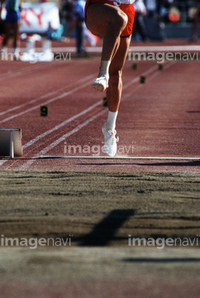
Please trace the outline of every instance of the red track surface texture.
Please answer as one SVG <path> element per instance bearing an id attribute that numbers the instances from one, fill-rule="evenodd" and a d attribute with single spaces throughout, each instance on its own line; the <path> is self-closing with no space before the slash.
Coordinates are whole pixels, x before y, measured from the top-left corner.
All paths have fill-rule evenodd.
<path id="1" fill-rule="evenodd" d="M 124 160 L 112 159 L 108 160 L 66 159 L 34 159 L 42 155 L 64 156 L 87 155 L 91 156 L 98 155 L 105 156 L 101 149 L 103 139 L 101 128 L 107 117 L 107 109 L 101 105 L 104 94 L 92 90 L 91 85 L 97 74 L 99 65 L 99 58 L 92 58 L 88 59 L 74 59 L 65 61 L 43 62 L 33 64 L 22 62 L 0 62 L 1 71 L 0 76 L 0 128 L 22 128 L 24 154 L 23 158 L 15 158 L 11 160 L 0 159 L 1 169 L 20 170 L 89 170 L 112 171 L 182 171 L 199 172 L 199 161 L 172 161 Z M 158 64 L 154 61 L 148 61 L 138 62 L 137 71 L 132 69 L 133 61 L 126 61 L 123 77 L 124 87 L 117 125 L 119 155 L 137 157 L 200 157 L 200 110 L 199 85 L 200 61 L 176 61 L 166 62 L 162 71 L 158 69 Z M 40 117 L 40 105 L 47 105 L 49 109 L 49 117 Z M 146 83 L 141 85 L 139 79 L 142 74 L 146 77 Z M 75 154 L 73 146 L 78 146 Z"/>

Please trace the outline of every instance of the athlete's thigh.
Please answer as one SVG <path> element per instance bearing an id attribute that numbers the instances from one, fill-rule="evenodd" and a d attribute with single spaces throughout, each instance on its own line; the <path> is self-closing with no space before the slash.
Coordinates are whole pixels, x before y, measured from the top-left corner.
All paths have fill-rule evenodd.
<path id="1" fill-rule="evenodd" d="M 100 3 L 94 3 L 96 4 L 92 4 L 87 8 L 86 23 L 86 24 L 88 28 L 93 34 L 98 35 L 104 37 L 108 29 L 109 24 L 115 22 L 119 16 L 123 14 L 123 12 L 118 8 L 112 5 Z"/>
<path id="2" fill-rule="evenodd" d="M 123 67 L 126 60 L 131 39 L 131 36 L 127 37 L 121 37 L 121 39 L 119 47 L 111 63 L 109 71 L 111 72 L 109 73 L 115 73 L 117 71 L 122 70 Z"/>

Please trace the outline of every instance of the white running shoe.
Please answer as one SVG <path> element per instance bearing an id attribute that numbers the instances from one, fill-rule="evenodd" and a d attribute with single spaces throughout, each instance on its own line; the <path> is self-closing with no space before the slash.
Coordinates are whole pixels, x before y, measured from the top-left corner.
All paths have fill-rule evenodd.
<path id="1" fill-rule="evenodd" d="M 102 75 L 99 77 L 93 82 L 92 87 L 99 91 L 103 91 L 106 90 L 107 86 L 108 88 L 108 76 L 106 75 Z"/>
<path id="2" fill-rule="evenodd" d="M 120 139 L 115 137 L 116 133 L 116 131 L 114 132 L 111 131 L 106 129 L 106 123 L 105 123 L 102 128 L 102 131 L 104 135 L 105 142 L 103 142 L 104 144 L 104 150 L 110 157 L 114 157 L 116 155 L 117 151 L 117 143 L 119 140 Z"/>

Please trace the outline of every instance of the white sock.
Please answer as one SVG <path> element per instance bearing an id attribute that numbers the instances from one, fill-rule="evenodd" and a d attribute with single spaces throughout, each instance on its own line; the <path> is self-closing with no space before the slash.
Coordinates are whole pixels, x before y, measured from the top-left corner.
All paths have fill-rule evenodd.
<path id="1" fill-rule="evenodd" d="M 106 75 L 108 76 L 109 75 L 109 71 L 110 61 L 108 61 L 102 60 L 101 63 L 99 73 L 99 75 L 97 76 Z"/>
<path id="2" fill-rule="evenodd" d="M 116 124 L 117 114 L 118 116 L 118 112 L 119 111 L 115 112 L 108 111 L 108 117 L 106 123 L 106 128 L 107 130 L 111 130 L 113 133 L 115 130 Z"/>

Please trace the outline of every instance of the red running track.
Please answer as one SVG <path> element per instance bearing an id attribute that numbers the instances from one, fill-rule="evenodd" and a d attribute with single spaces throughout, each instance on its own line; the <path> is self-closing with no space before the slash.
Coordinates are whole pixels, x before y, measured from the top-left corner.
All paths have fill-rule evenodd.
<path id="1" fill-rule="evenodd" d="M 18 170 L 72 170 L 123 171 L 174 171 L 199 172 L 199 161 L 161 160 L 141 160 L 99 159 L 95 160 L 81 159 L 36 159 L 42 155 L 55 156 L 96 155 L 105 156 L 101 149 L 103 139 L 101 128 L 106 119 L 108 109 L 102 106 L 102 99 L 104 95 L 92 89 L 91 85 L 97 74 L 99 65 L 99 57 L 90 59 L 74 59 L 66 61 L 42 62 L 33 64 L 24 62 L 0 61 L 1 72 L 0 77 L 1 92 L 0 97 L 0 128 L 22 128 L 24 157 L 10 160 L 0 159 L 1 169 Z M 154 61 L 139 61 L 136 70 L 132 69 L 133 61 L 127 61 L 124 70 L 123 78 L 124 86 L 122 99 L 117 124 L 117 130 L 119 138 L 118 149 L 118 156 L 147 157 L 200 157 L 200 110 L 199 85 L 200 61 L 178 61 L 166 62 L 162 71 L 158 69 L 158 64 Z M 49 111 L 48 117 L 40 117 L 40 105 L 48 105 Z M 146 83 L 141 85 L 139 79 L 142 74 L 146 77 Z M 70 146 L 79 146 L 75 150 L 71 147 L 70 153 Z"/>

